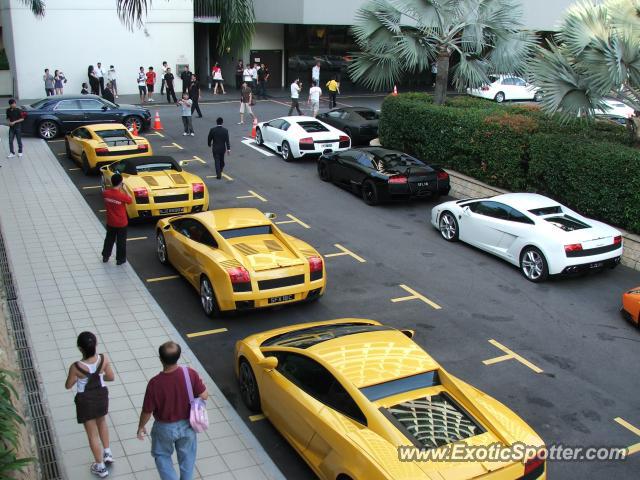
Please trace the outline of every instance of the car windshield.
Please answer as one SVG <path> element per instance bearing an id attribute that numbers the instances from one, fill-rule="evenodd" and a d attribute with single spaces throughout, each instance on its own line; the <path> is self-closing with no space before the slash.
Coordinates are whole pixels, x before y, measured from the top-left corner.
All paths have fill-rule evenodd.
<path id="1" fill-rule="evenodd" d="M 124 129 L 114 129 L 112 130 L 99 130 L 95 132 L 98 136 L 104 140 L 115 138 L 129 137 L 128 130 Z"/>
<path id="2" fill-rule="evenodd" d="M 41 100 L 36 102 L 30 105 L 31 107 L 35 109 L 39 109 L 40 108 L 52 100 L 48 99 L 43 99 Z"/>
<path id="3" fill-rule="evenodd" d="M 357 110 L 356 113 L 360 116 L 366 120 L 376 120 L 379 118 L 378 113 L 372 110 Z"/>
<path id="4" fill-rule="evenodd" d="M 391 169 L 399 167 L 425 167 L 426 165 L 421 161 L 413 157 L 404 154 L 398 153 L 390 153 L 381 157 L 382 160 L 386 169 Z"/>
<path id="5" fill-rule="evenodd" d="M 562 208 L 559 204 L 554 206 L 546 207 L 529 210 L 530 212 L 531 213 L 537 216 L 542 216 L 556 214 L 561 214 L 563 213 Z"/>
<path id="6" fill-rule="evenodd" d="M 440 384 L 439 378 L 437 370 L 397 379 L 359 389 L 371 401 L 375 401 L 380 399 L 389 397 L 397 394 L 430 387 L 435 386 Z"/>
<path id="7" fill-rule="evenodd" d="M 272 230 L 271 225 L 259 225 L 261 226 L 256 226 L 241 228 L 222 230 L 219 231 L 219 233 L 223 238 L 228 239 L 250 236 L 259 235 L 271 234 Z"/>
<path id="8" fill-rule="evenodd" d="M 173 170 L 173 165 L 170 163 L 162 163 L 158 162 L 156 163 L 150 163 L 146 164 L 136 165 L 136 169 L 137 173 L 145 173 L 152 172 L 169 170 Z"/>
<path id="9" fill-rule="evenodd" d="M 308 133 L 327 132 L 329 131 L 325 126 L 318 122 L 312 121 L 302 121 L 297 123 Z"/>
<path id="10" fill-rule="evenodd" d="M 579 220 L 567 215 L 559 216 L 548 217 L 544 219 L 559 228 L 567 232 L 577 230 L 585 229 L 590 227 L 589 225 Z"/>
<path id="11" fill-rule="evenodd" d="M 390 327 L 360 323 L 344 323 L 346 324 L 321 325 L 293 331 L 277 335 L 268 339 L 261 344 L 261 347 L 275 346 L 284 347 L 292 347 L 305 349 L 325 341 L 350 335 L 367 332 L 392 330 Z"/>

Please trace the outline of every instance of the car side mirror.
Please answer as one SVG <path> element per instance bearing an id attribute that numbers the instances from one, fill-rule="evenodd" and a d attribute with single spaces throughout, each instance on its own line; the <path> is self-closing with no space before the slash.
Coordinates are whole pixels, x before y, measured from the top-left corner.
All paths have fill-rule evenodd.
<path id="1" fill-rule="evenodd" d="M 275 220 L 277 217 L 278 216 L 274 213 L 270 212 L 265 212 L 264 214 L 267 219 L 271 220 Z"/>
<path id="2" fill-rule="evenodd" d="M 262 368 L 267 371 L 271 371 L 277 368 L 278 363 L 278 359 L 274 356 L 268 356 L 258 362 L 258 365 Z"/>
<path id="3" fill-rule="evenodd" d="M 410 329 L 404 329 L 400 331 L 409 338 L 412 339 L 415 335 L 415 331 Z"/>
<path id="4" fill-rule="evenodd" d="M 269 123 L 265 123 L 264 122 L 263 127 L 270 127 L 270 124 Z"/>
<path id="5" fill-rule="evenodd" d="M 110 108 L 106 105 L 103 105 L 102 107 L 102 111 L 106 111 Z"/>
<path id="6" fill-rule="evenodd" d="M 466 206 L 463 208 L 463 212 L 466 216 L 470 216 L 471 211 L 469 207 L 470 206 Z"/>

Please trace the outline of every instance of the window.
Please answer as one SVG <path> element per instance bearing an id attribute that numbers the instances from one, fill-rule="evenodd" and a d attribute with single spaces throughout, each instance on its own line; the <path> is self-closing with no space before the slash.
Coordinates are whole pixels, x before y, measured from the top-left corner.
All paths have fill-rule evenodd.
<path id="1" fill-rule="evenodd" d="M 533 209 L 529 212 L 537 216 L 542 216 L 554 214 L 563 214 L 562 209 L 560 205 L 555 206 L 548 207 Z"/>
<path id="2" fill-rule="evenodd" d="M 74 131 L 73 136 L 84 139 L 90 139 L 92 138 L 90 133 L 84 128 L 78 128 L 78 129 Z"/>
<path id="3" fill-rule="evenodd" d="M 271 225 L 262 225 L 258 226 L 241 228 L 234 229 L 224 230 L 219 231 L 220 235 L 225 239 L 229 239 L 248 236 L 259 235 L 271 234 L 272 232 Z"/>
<path id="4" fill-rule="evenodd" d="M 269 126 L 277 129 L 280 129 L 282 125 L 285 121 L 281 119 L 275 119 L 275 120 L 268 122 Z"/>
<path id="5" fill-rule="evenodd" d="M 196 242 L 209 246 L 213 248 L 218 248 L 217 243 L 207 228 L 198 221 L 193 219 L 188 218 L 186 219 L 180 219 L 173 222 L 172 223 L 173 228 L 180 233 L 190 239 Z"/>
<path id="6" fill-rule="evenodd" d="M 137 173 L 143 173 L 161 171 L 170 170 L 174 169 L 173 163 L 156 162 L 154 163 L 149 163 L 136 165 L 135 168 Z"/>
<path id="7" fill-rule="evenodd" d="M 379 119 L 379 116 L 377 112 L 373 110 L 358 110 L 354 112 L 365 120 L 369 121 L 371 120 L 375 120 Z"/>
<path id="8" fill-rule="evenodd" d="M 77 100 L 62 100 L 55 106 L 54 110 L 59 111 L 79 110 L 80 108 Z"/>
<path id="9" fill-rule="evenodd" d="M 364 153 L 362 153 L 357 157 L 357 162 L 362 166 L 369 168 L 377 169 L 377 168 L 376 164 L 371 160 L 373 159 Z"/>
<path id="10" fill-rule="evenodd" d="M 393 330 L 389 327 L 364 323 L 343 323 L 339 324 L 320 325 L 292 331 L 277 335 L 266 340 L 261 345 L 261 347 L 275 346 L 305 349 L 325 341 L 354 334 L 376 331 L 384 331 Z"/>
<path id="11" fill-rule="evenodd" d="M 535 224 L 535 222 L 533 221 L 524 214 L 512 208 L 509 208 L 509 220 L 514 222 L 526 224 Z"/>
<path id="12" fill-rule="evenodd" d="M 393 169 L 399 167 L 418 167 L 425 168 L 430 171 L 433 170 L 422 161 L 408 155 L 397 152 L 393 152 L 395 153 L 390 153 L 381 157 L 384 164 L 385 169 Z"/>
<path id="13" fill-rule="evenodd" d="M 281 130 L 286 131 L 289 129 L 290 125 L 290 123 L 285 120 L 283 120 L 281 125 L 280 128 Z"/>
<path id="14" fill-rule="evenodd" d="M 106 139 L 126 137 L 129 138 L 129 132 L 125 129 L 115 129 L 111 130 L 99 130 L 97 133 L 99 137 L 106 140 Z"/>
<path id="15" fill-rule="evenodd" d="M 101 110 L 104 105 L 103 103 L 97 100 L 93 99 L 83 99 L 79 100 L 80 104 L 80 108 L 83 110 Z"/>
<path id="16" fill-rule="evenodd" d="M 526 82 L 521 78 L 518 78 L 514 77 L 513 79 L 512 77 L 513 83 L 514 85 L 518 86 L 522 86 L 522 87 L 526 86 Z"/>
<path id="17" fill-rule="evenodd" d="M 345 112 L 340 110 L 332 110 L 334 111 L 327 112 L 326 115 L 327 117 L 335 119 L 339 119 L 344 117 Z"/>
<path id="18" fill-rule="evenodd" d="M 337 155 L 340 160 L 346 163 L 352 165 L 356 165 L 354 164 L 358 163 L 358 159 L 361 154 L 361 152 L 356 150 L 353 150 L 349 151 L 345 151 L 341 152 Z"/>
<path id="19" fill-rule="evenodd" d="M 329 131 L 325 126 L 320 123 L 316 121 L 302 121 L 297 123 L 305 132 L 310 133 L 328 132 Z"/>
<path id="20" fill-rule="evenodd" d="M 509 220 L 509 212 L 508 207 L 504 205 L 497 202 L 489 201 L 483 201 L 468 205 L 472 211 L 477 214 L 498 219 L 505 220 Z"/>
<path id="21" fill-rule="evenodd" d="M 112 163 L 109 167 L 109 169 L 113 172 L 121 174 L 126 170 L 126 163 L 124 162 L 114 162 L 116 163 Z"/>
<path id="22" fill-rule="evenodd" d="M 429 372 L 419 374 L 393 380 L 387 382 L 366 387 L 360 389 L 363 394 L 371 401 L 375 401 L 380 399 L 407 392 L 424 388 L 440 385 L 437 369 Z"/>

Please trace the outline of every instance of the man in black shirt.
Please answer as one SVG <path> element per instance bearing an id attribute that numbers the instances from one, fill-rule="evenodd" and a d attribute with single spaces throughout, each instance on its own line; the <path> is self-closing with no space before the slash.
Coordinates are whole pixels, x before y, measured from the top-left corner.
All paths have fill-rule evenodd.
<path id="1" fill-rule="evenodd" d="M 191 112 L 193 116 L 194 111 L 198 111 L 198 117 L 202 118 L 203 116 L 198 103 L 200 95 L 200 85 L 198 80 L 195 74 L 192 74 L 191 80 L 188 91 L 189 98 L 193 101 L 192 102 Z"/>
<path id="2" fill-rule="evenodd" d="M 218 117 L 216 121 L 217 126 L 211 129 L 208 136 L 208 146 L 212 147 L 212 151 L 215 163 L 216 175 L 216 179 L 221 179 L 222 172 L 225 165 L 224 159 L 225 153 L 230 154 L 230 149 L 231 149 L 228 130 L 222 126 L 223 122 L 222 118 Z"/>
<path id="3" fill-rule="evenodd" d="M 191 82 L 192 72 L 189 71 L 189 67 L 185 65 L 183 72 L 181 72 L 180 77 L 182 81 L 182 94 L 188 93 L 188 90 Z"/>
<path id="4" fill-rule="evenodd" d="M 16 100 L 12 98 L 9 101 L 9 107 L 6 111 L 6 116 L 9 127 L 9 142 L 10 152 L 7 158 L 11 158 L 15 156 L 14 145 L 13 147 L 14 138 L 17 138 L 18 150 L 18 156 L 23 157 L 22 131 L 21 133 L 22 123 L 24 120 L 21 109 L 17 107 Z"/>
<path id="5" fill-rule="evenodd" d="M 171 71 L 171 67 L 167 67 L 166 72 L 163 79 L 166 90 L 167 103 L 171 103 L 171 97 L 174 104 L 177 103 L 177 100 L 174 87 L 174 80 L 175 78 Z"/>
<path id="6" fill-rule="evenodd" d="M 258 78 L 258 84 L 257 97 L 260 98 L 267 99 L 266 83 L 267 83 L 269 77 L 269 73 L 268 69 L 265 64 L 261 64 L 257 72 Z"/>

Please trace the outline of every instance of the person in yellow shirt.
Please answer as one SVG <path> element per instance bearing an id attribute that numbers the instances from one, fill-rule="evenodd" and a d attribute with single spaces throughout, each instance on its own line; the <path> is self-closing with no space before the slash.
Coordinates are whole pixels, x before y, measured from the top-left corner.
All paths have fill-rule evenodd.
<path id="1" fill-rule="evenodd" d="M 328 90 L 330 99 L 330 109 L 336 108 L 337 104 L 336 97 L 340 92 L 340 85 L 335 76 L 333 76 L 331 80 L 325 84 Z"/>

